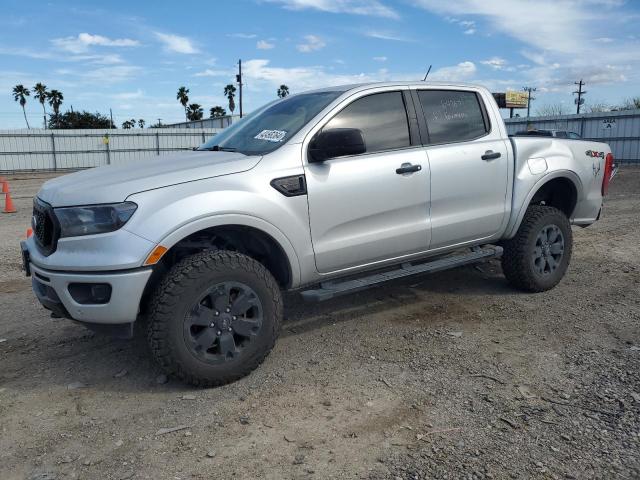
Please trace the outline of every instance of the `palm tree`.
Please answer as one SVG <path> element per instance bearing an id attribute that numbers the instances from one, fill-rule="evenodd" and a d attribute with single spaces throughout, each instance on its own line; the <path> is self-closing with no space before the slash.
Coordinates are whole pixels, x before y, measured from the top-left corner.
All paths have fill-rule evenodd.
<path id="1" fill-rule="evenodd" d="M 21 107 L 22 107 L 25 120 L 26 124 L 27 124 L 27 128 L 30 128 L 26 115 L 25 104 L 26 106 L 26 97 L 30 95 L 30 91 L 21 84 L 15 86 L 13 90 L 14 100 L 20 103 Z"/>
<path id="2" fill-rule="evenodd" d="M 232 84 L 228 84 L 228 85 L 224 87 L 224 95 L 228 98 L 229 106 L 229 110 L 230 110 L 232 114 L 235 109 L 235 103 L 234 99 L 236 90 L 236 87 Z"/>
<path id="3" fill-rule="evenodd" d="M 183 86 L 181 86 L 178 90 L 177 95 L 177 99 L 183 107 L 185 110 L 185 116 L 188 121 L 188 116 L 187 107 L 189 100 L 188 94 L 190 90 Z"/>
<path id="4" fill-rule="evenodd" d="M 188 106 L 188 112 L 187 116 L 189 120 L 193 121 L 197 120 L 201 120 L 203 117 L 204 112 L 202 107 L 200 104 L 194 103 L 189 105 Z"/>
<path id="5" fill-rule="evenodd" d="M 33 88 L 34 93 L 35 91 L 34 97 L 40 102 L 43 109 L 44 127 L 46 130 L 47 125 L 45 105 L 48 95 L 47 89 L 46 85 L 39 82 Z"/>
<path id="6" fill-rule="evenodd" d="M 226 111 L 223 107 L 219 106 L 215 106 L 210 109 L 210 118 L 217 118 L 222 117 L 226 115 Z"/>
<path id="7" fill-rule="evenodd" d="M 48 101 L 54 112 L 54 116 L 56 120 L 56 127 L 58 127 L 59 119 L 59 111 L 64 99 L 63 94 L 59 91 L 53 88 L 47 95 Z"/>
<path id="8" fill-rule="evenodd" d="M 145 123 L 146 123 L 144 119 L 139 119 L 138 121 L 138 125 L 140 129 L 143 129 L 145 125 Z"/>
<path id="9" fill-rule="evenodd" d="M 127 120 L 122 123 L 122 128 L 125 129 L 130 129 L 134 127 L 135 125 L 135 120 Z"/>
<path id="10" fill-rule="evenodd" d="M 283 84 L 278 88 L 277 92 L 277 96 L 280 98 L 284 98 L 289 95 L 289 87 Z"/>

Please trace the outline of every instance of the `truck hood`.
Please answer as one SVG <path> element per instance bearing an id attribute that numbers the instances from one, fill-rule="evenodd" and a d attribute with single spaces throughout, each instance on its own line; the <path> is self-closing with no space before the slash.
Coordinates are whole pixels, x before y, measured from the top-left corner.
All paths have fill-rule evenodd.
<path id="1" fill-rule="evenodd" d="M 261 156 L 246 156 L 240 153 L 207 151 L 194 151 L 192 152 L 161 156 L 151 159 L 144 159 L 125 165 L 113 165 L 89 169 L 63 176 L 47 181 L 38 193 L 39 198 L 55 207 L 122 202 L 129 196 L 135 193 L 187 182 L 246 171 L 254 167 L 260 160 Z"/>

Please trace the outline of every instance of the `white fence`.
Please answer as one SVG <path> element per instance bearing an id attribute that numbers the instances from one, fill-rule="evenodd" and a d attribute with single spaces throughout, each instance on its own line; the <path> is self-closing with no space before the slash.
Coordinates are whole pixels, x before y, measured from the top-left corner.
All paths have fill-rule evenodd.
<path id="1" fill-rule="evenodd" d="M 172 152 L 187 151 L 201 144 L 222 129 L 215 128 L 189 129 L 161 129 L 99 130 L 44 130 L 40 129 L 22 130 L 0 130 L 0 172 L 77 169 L 113 164 L 123 164 Z"/>

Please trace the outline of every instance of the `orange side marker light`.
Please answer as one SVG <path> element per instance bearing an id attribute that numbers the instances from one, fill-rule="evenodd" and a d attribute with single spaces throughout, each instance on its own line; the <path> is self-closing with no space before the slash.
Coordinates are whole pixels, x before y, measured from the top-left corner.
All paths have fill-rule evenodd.
<path id="1" fill-rule="evenodd" d="M 157 245 L 147 258 L 144 264 L 146 266 L 153 265 L 157 263 L 167 251 L 168 249 L 161 245 Z"/>
<path id="2" fill-rule="evenodd" d="M 26 237 L 27 239 L 31 237 L 32 235 L 33 237 L 33 229 L 31 228 L 27 228 L 26 233 Z"/>

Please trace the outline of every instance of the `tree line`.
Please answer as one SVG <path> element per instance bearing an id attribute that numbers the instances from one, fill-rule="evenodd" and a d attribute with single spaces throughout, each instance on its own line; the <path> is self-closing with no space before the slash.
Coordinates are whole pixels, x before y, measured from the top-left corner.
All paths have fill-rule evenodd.
<path id="1" fill-rule="evenodd" d="M 177 92 L 176 98 L 182 106 L 185 112 L 185 117 L 186 121 L 193 121 L 202 120 L 204 115 L 204 110 L 201 104 L 195 103 L 189 103 L 189 89 L 184 86 L 180 86 Z M 233 84 L 229 84 L 224 87 L 223 94 L 227 99 L 228 103 L 228 108 L 232 115 L 236 107 L 235 98 L 237 89 Z M 218 118 L 226 116 L 227 112 L 224 107 L 217 105 L 209 109 L 209 118 Z M 282 84 L 277 90 L 277 97 L 284 98 L 289 95 L 289 86 Z"/>
<path id="2" fill-rule="evenodd" d="M 33 97 L 41 104 L 43 111 L 43 125 L 45 129 L 62 129 L 117 128 L 111 118 L 97 112 L 93 113 L 86 111 L 74 111 L 72 106 L 66 113 L 59 113 L 64 100 L 63 93 L 56 89 L 48 90 L 47 86 L 39 82 L 30 89 L 21 84 L 16 85 L 12 91 L 14 99 L 22 108 L 26 125 L 30 130 L 30 125 L 26 113 L 27 98 L 33 93 Z M 183 86 L 178 89 L 176 97 L 185 110 L 186 121 L 201 120 L 204 114 L 203 107 L 197 103 L 189 103 L 189 89 Z M 236 88 L 233 84 L 229 84 L 224 87 L 223 92 L 228 101 L 228 107 L 232 115 L 236 106 L 235 102 Z M 145 120 L 132 118 L 122 123 L 122 129 L 129 129 L 137 127 L 144 128 L 146 124 Z M 224 107 L 217 105 L 209 109 L 210 118 L 218 118 L 226 116 L 227 112 Z M 277 90 L 277 96 L 282 99 L 289 95 L 289 88 L 283 84 Z M 47 117 L 47 111 L 44 105 L 48 103 L 53 112 Z M 159 121 L 150 128 L 162 127 Z"/>

